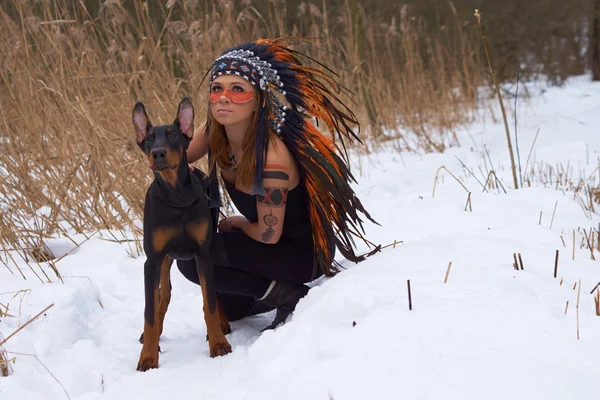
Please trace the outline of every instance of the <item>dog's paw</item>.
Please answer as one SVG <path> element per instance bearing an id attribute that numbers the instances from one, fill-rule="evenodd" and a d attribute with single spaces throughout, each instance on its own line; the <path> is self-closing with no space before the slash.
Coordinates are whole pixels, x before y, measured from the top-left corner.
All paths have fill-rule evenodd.
<path id="1" fill-rule="evenodd" d="M 158 368 L 158 351 L 153 352 L 145 349 L 142 349 L 141 355 L 137 365 L 137 371 L 141 371 L 144 372 L 153 369 Z"/>
<path id="2" fill-rule="evenodd" d="M 213 358 L 219 356 L 223 356 L 232 352 L 231 346 L 226 340 L 224 341 L 217 342 L 212 345 L 210 345 L 210 357 Z"/>

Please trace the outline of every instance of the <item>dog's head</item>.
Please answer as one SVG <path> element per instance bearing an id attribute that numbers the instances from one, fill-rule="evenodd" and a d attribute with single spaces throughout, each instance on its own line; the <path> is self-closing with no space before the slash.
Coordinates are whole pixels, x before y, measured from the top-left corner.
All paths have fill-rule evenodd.
<path id="1" fill-rule="evenodd" d="M 172 125 L 167 125 L 153 126 L 149 118 L 143 103 L 138 101 L 133 108 L 132 119 L 136 134 L 137 142 L 139 146 L 149 159 L 151 168 L 155 172 L 160 172 L 177 168 L 183 157 L 184 153 L 187 149 L 193 136 L 194 128 L 194 109 L 190 99 L 186 96 L 179 104 L 176 118 Z"/>

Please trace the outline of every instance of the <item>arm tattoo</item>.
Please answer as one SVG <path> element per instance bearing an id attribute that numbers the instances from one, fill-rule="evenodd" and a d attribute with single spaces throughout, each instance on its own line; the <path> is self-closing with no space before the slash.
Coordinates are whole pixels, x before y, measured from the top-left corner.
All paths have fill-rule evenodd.
<path id="1" fill-rule="evenodd" d="M 289 176 L 286 172 L 280 171 L 275 171 L 271 170 L 267 171 L 265 170 L 263 173 L 263 178 L 274 179 L 287 180 L 285 181 L 289 180 Z"/>
<path id="2" fill-rule="evenodd" d="M 281 188 L 265 187 L 265 196 L 257 195 L 257 201 L 261 204 L 268 207 L 273 207 L 277 208 L 284 207 L 287 201 L 288 188 Z"/>
<path id="3" fill-rule="evenodd" d="M 272 227 L 278 224 L 278 217 L 272 215 L 272 209 L 269 215 L 265 215 L 263 218 L 264 223 L 269 227 L 262 233 L 261 238 L 264 243 L 269 242 L 272 238 L 274 236 L 275 232 Z"/>
<path id="4" fill-rule="evenodd" d="M 263 174 L 263 178 L 270 179 L 276 179 L 280 180 L 289 181 L 289 176 L 287 172 L 287 168 L 284 166 L 276 164 L 267 164 L 264 168 Z"/>
<path id="5" fill-rule="evenodd" d="M 275 234 L 275 230 L 273 228 L 277 225 L 279 221 L 278 217 L 274 216 L 272 212 L 272 208 L 280 208 L 285 207 L 287 202 L 288 188 L 286 187 L 265 187 L 265 196 L 259 195 L 257 197 L 258 203 L 264 206 L 269 207 L 270 211 L 268 215 L 263 215 L 263 222 L 267 227 L 261 235 L 261 240 L 265 243 L 271 242 Z M 274 164 L 266 164 L 263 173 L 263 178 L 282 181 L 281 185 L 287 186 L 289 179 L 286 166 Z"/>
<path id="6" fill-rule="evenodd" d="M 270 213 L 263 216 L 263 221 L 267 228 L 261 235 L 262 241 L 266 243 L 270 242 L 275 234 L 275 230 L 273 228 L 277 225 L 279 221 L 278 217 L 274 216 L 272 212 L 272 208 L 280 208 L 285 206 L 287 202 L 288 188 L 281 188 L 265 187 L 265 196 L 257 195 L 257 200 L 259 204 L 270 208 Z"/>

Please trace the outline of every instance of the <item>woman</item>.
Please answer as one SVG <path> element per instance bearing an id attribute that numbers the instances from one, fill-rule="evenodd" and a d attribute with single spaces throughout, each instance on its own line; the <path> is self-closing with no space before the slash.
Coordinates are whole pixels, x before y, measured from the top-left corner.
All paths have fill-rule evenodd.
<path id="1" fill-rule="evenodd" d="M 331 276 L 338 271 L 334 259 L 336 245 L 346 259 L 358 262 L 365 258 L 354 255 L 350 235 L 360 236 L 361 222 L 358 211 L 372 220 L 348 184 L 352 177 L 345 162 L 336 154 L 339 150 L 333 141 L 321 134 L 306 118 L 313 116 L 324 122 L 333 135 L 357 138 L 348 124 L 358 123 L 349 109 L 339 110 L 332 101 L 342 104 L 325 85 L 336 86 L 334 81 L 322 72 L 308 68 L 301 63 L 302 54 L 290 49 L 285 38 L 246 43 L 226 51 L 214 61 L 211 70 L 208 120 L 196 130 L 187 152 L 190 164 L 209 154 L 211 197 L 214 205 L 219 205 L 217 174 L 218 169 L 229 196 L 241 214 L 221 219 L 215 239 L 228 260 L 215 261 L 215 283 L 222 309 L 230 321 L 277 308 L 275 320 L 267 329 L 282 324 L 309 289 L 305 284 L 324 274 Z M 194 260 L 178 262 L 178 266 L 183 275 L 192 282 L 199 283 Z"/>

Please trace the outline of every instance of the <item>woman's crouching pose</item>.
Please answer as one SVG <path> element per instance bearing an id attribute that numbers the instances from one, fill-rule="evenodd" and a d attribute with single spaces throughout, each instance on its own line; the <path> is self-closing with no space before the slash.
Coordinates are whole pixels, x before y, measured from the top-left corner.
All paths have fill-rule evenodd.
<path id="1" fill-rule="evenodd" d="M 230 199 L 241 214 L 221 219 L 215 239 L 217 252 L 223 259 L 215 258 L 215 285 L 222 309 L 230 321 L 271 310 L 277 309 L 275 320 L 268 328 L 275 328 L 292 313 L 297 303 L 310 290 L 305 284 L 323 275 L 331 276 L 340 270 L 334 259 L 336 247 L 346 259 L 358 262 L 364 258 L 354 254 L 352 236 L 363 239 L 361 213 L 374 223 L 349 185 L 353 178 L 339 148 L 334 141 L 335 137 L 359 140 L 349 125 L 358 123 L 352 113 L 335 94 L 338 85 L 325 72 L 302 65 L 303 54 L 290 49 L 285 39 L 252 41 L 226 51 L 211 64 L 209 108 L 206 122 L 197 128 L 187 153 L 190 164 L 208 154 L 210 175 L 207 181 L 213 206 L 220 206 L 217 173 L 221 176 Z M 194 260 L 178 262 L 178 268 L 187 279 L 199 284 Z M 311 122 L 310 118 L 316 118 L 330 131 L 331 139 L 322 134 Z"/>

